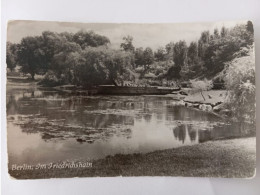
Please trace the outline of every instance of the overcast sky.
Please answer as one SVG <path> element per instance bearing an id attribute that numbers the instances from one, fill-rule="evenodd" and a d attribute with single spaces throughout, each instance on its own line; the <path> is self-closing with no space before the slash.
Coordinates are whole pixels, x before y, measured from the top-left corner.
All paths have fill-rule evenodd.
<path id="1" fill-rule="evenodd" d="M 8 31 L 7 40 L 14 43 L 19 43 L 23 37 L 29 36 L 40 35 L 42 32 L 47 30 L 57 32 L 72 32 L 74 33 L 80 30 L 92 30 L 98 34 L 106 36 L 110 39 L 111 45 L 114 48 L 119 48 L 120 44 L 124 36 L 130 35 L 134 38 L 133 43 L 135 47 L 150 47 L 153 49 L 163 46 L 172 41 L 175 42 L 181 40 L 185 40 L 188 44 L 192 41 L 196 41 L 200 38 L 200 33 L 205 30 L 209 30 L 213 33 L 214 28 L 219 28 L 219 31 L 222 26 L 228 27 L 227 28 L 235 26 L 237 24 L 246 23 L 246 21 L 236 21 L 197 23 L 164 24 L 131 24 L 123 23 L 125 24 L 93 23 L 79 23 L 59 22 L 25 21 L 10 21 L 8 27 Z"/>

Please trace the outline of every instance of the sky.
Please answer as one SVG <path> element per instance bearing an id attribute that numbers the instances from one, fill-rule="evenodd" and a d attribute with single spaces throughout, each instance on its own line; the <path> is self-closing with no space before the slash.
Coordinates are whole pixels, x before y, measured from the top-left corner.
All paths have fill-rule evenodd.
<path id="1" fill-rule="evenodd" d="M 118 49 L 123 41 L 123 37 L 129 35 L 133 37 L 133 44 L 136 48 L 139 47 L 151 47 L 152 49 L 156 49 L 160 47 L 164 47 L 168 43 L 172 42 L 176 42 L 180 40 L 185 40 L 188 44 L 192 41 L 197 41 L 199 38 L 202 31 L 208 30 L 213 33 L 213 29 L 217 28 L 220 30 L 223 25 L 228 28 L 233 27 L 237 24 L 245 23 L 248 21 L 235 21 L 215 22 L 193 23 L 159 23 L 151 24 L 143 23 L 145 24 L 125 23 L 83 23 L 61 22 L 33 21 L 17 20 L 15 21 L 9 21 L 8 25 L 7 34 L 7 40 L 13 43 L 19 43 L 23 37 L 30 36 L 41 35 L 42 31 L 65 32 L 70 32 L 74 33 L 80 30 L 84 30 L 87 31 L 92 30 L 96 33 L 105 36 L 109 38 L 111 43 L 111 47 Z"/>

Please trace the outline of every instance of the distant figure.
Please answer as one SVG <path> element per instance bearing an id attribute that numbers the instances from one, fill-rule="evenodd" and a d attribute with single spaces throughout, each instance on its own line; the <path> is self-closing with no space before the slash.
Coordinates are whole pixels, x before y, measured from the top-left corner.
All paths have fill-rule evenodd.
<path id="1" fill-rule="evenodd" d="M 212 99 L 212 96 L 208 95 L 209 99 Z"/>

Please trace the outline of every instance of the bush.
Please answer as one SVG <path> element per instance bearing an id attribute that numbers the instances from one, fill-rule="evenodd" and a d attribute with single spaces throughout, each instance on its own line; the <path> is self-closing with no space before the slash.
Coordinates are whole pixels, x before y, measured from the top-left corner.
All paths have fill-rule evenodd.
<path id="1" fill-rule="evenodd" d="M 205 80 L 190 80 L 191 86 L 193 90 L 193 92 L 200 92 L 205 102 L 205 96 L 204 98 L 203 91 L 205 91 L 210 90 L 213 86 L 213 84 L 211 80 L 203 79 Z"/>
<path id="2" fill-rule="evenodd" d="M 224 77 L 226 88 L 230 91 L 228 99 L 226 103 L 227 107 L 232 110 L 234 115 L 239 121 L 244 120 L 254 123 L 256 118 L 255 112 L 256 104 L 256 97 L 255 74 L 255 64 L 254 47 L 252 47 L 247 50 L 249 50 L 248 55 L 236 58 L 226 65 L 228 66 L 226 72 L 226 76 Z"/>
<path id="3" fill-rule="evenodd" d="M 53 71 L 49 71 L 45 74 L 44 78 L 37 84 L 44 86 L 50 87 L 54 87 L 56 86 L 65 84 L 64 80 L 60 79 L 58 79 L 56 75 L 55 75 Z"/>

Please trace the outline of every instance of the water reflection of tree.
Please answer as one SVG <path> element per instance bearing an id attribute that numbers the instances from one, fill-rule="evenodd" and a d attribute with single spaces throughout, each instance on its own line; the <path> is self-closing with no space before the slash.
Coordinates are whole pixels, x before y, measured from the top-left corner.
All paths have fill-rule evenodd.
<path id="1" fill-rule="evenodd" d="M 182 141 L 183 144 L 186 137 L 186 129 L 185 125 L 180 125 L 175 128 L 173 130 L 174 137 L 179 140 Z"/>
<path id="2" fill-rule="evenodd" d="M 183 145 L 185 143 L 185 139 L 187 141 L 196 142 L 198 134 L 198 131 L 191 126 L 192 125 L 185 124 L 181 124 L 179 125 L 173 129 L 173 133 L 175 138 L 176 139 L 180 141 L 182 141 Z M 191 140 L 188 140 L 189 139 Z"/>
<path id="3" fill-rule="evenodd" d="M 6 99 L 7 103 L 6 107 L 7 111 L 7 115 L 12 115 L 16 114 L 19 106 L 16 100 L 15 95 L 13 95 L 12 93 L 8 96 L 7 97 L 7 101 Z"/>
<path id="4" fill-rule="evenodd" d="M 191 124 L 189 125 L 185 124 L 181 124 L 177 126 L 177 127 L 173 129 L 173 132 L 175 139 L 182 141 L 183 144 L 187 138 L 188 135 L 189 137 L 191 142 L 196 142 L 200 143 L 211 140 L 224 139 L 226 139 L 238 137 L 248 136 L 248 134 L 245 134 L 245 130 L 241 131 L 239 127 L 240 125 L 239 123 L 227 124 L 219 124 L 217 123 L 211 127 L 209 126 L 205 127 L 208 129 L 204 129 L 206 124 Z M 244 124 L 244 129 L 246 129 L 250 128 L 250 125 L 246 124 Z"/>
<path id="5" fill-rule="evenodd" d="M 194 109 L 189 108 L 182 106 L 166 106 L 166 111 L 165 109 L 166 116 L 173 116 L 173 119 L 171 120 L 184 120 L 203 121 L 217 121 L 215 120 L 219 118 L 217 118 L 216 115 L 206 112 Z M 170 119 L 170 117 L 165 117 L 168 118 Z M 221 120 L 220 117 L 219 120 Z"/>

